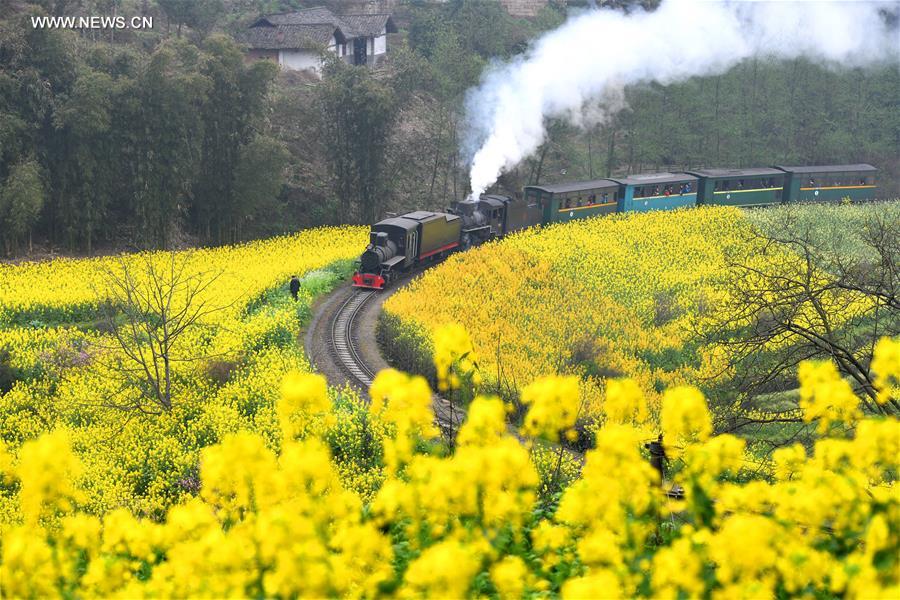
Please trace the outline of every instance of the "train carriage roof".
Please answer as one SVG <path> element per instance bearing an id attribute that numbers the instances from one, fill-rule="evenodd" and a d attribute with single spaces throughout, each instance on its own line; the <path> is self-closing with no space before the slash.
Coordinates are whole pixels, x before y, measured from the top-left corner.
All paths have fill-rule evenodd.
<path id="1" fill-rule="evenodd" d="M 562 193 L 580 191 L 585 191 L 598 188 L 615 187 L 619 184 L 617 181 L 609 179 L 598 179 L 586 181 L 561 183 L 556 184 L 524 186 L 527 188 L 537 189 L 550 193 Z"/>
<path id="2" fill-rule="evenodd" d="M 635 186 L 651 184 L 657 184 L 674 183 L 697 180 L 697 177 L 688 173 L 679 173 L 663 172 L 659 173 L 641 174 L 611 179 L 614 181 L 626 185 Z"/>
<path id="3" fill-rule="evenodd" d="M 741 169 L 736 168 L 732 169 L 695 169 L 684 172 L 702 177 L 713 178 L 744 177 L 773 176 L 784 175 L 784 171 L 774 168 L 755 168 Z"/>
<path id="4" fill-rule="evenodd" d="M 843 172 L 854 172 L 877 171 L 877 168 L 869 164 L 862 163 L 860 164 L 837 165 L 815 166 L 786 166 L 776 165 L 775 168 L 791 173 L 820 173 Z"/>

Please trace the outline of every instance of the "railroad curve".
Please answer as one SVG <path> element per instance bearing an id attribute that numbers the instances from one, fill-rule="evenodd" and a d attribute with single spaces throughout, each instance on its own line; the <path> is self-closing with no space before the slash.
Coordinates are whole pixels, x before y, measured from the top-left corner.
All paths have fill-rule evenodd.
<path id="1" fill-rule="evenodd" d="M 372 299 L 376 292 L 372 291 L 357 291 L 349 296 L 339 308 L 333 318 L 331 325 L 331 345 L 333 353 L 342 368 L 366 389 L 370 386 L 376 374 L 362 359 L 356 344 L 357 335 L 354 330 L 354 326 L 359 314 L 368 301 Z"/>
<path id="2" fill-rule="evenodd" d="M 313 318 L 307 328 L 304 345 L 312 367 L 327 377 L 331 386 L 338 388 L 348 384 L 358 389 L 362 398 L 368 402 L 368 390 L 377 372 L 390 366 L 383 358 L 376 339 L 376 325 L 383 301 L 402 286 L 398 284 L 388 290 L 377 292 L 364 291 L 342 285 L 327 296 L 319 300 L 313 308 Z M 445 398 L 435 393 L 432 397 L 432 407 L 435 414 L 435 422 L 444 433 L 457 432 L 465 417 L 465 409 L 454 405 Z"/>

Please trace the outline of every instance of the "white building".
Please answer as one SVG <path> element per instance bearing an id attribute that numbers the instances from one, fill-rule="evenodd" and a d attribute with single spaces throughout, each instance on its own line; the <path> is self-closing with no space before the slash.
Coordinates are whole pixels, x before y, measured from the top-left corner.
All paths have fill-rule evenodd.
<path id="1" fill-rule="evenodd" d="M 248 45 L 247 58 L 251 60 L 266 59 L 274 60 L 285 69 L 320 71 L 325 57 L 328 52 L 335 54 L 351 64 L 376 64 L 387 53 L 387 34 L 398 31 L 389 14 L 365 14 L 335 15 L 327 8 L 320 7 L 265 16 L 252 23 L 241 40 Z"/>

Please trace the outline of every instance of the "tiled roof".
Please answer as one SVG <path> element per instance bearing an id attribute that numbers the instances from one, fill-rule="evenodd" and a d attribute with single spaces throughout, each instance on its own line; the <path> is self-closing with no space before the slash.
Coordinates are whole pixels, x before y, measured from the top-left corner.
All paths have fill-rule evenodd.
<path id="1" fill-rule="evenodd" d="M 263 16 L 256 22 L 267 21 L 274 25 L 303 25 L 326 24 L 333 24 L 340 27 L 337 17 L 327 7 L 317 7 L 282 13 Z"/>
<path id="2" fill-rule="evenodd" d="M 298 43 L 303 36 L 315 40 L 316 44 L 329 43 L 322 35 L 325 26 L 331 26 L 332 32 L 337 28 L 345 38 L 376 36 L 383 32 L 396 33 L 397 29 L 390 15 L 386 14 L 368 14 L 336 15 L 326 7 L 316 7 L 291 12 L 279 13 L 261 17 L 248 28 L 249 33 L 243 40 L 252 47 L 269 49 L 302 47 L 306 46 L 283 45 L 276 39 L 280 35 L 291 44 Z M 312 27 L 319 28 L 313 31 Z"/>
<path id="3" fill-rule="evenodd" d="M 330 45 L 335 37 L 339 43 L 344 43 L 345 37 L 340 29 L 331 24 L 311 24 L 307 25 L 295 24 L 283 24 L 271 25 L 258 23 L 247 29 L 241 37 L 241 41 L 255 49 L 321 49 Z"/>
<path id="4" fill-rule="evenodd" d="M 368 36 L 375 36 L 379 35 L 384 31 L 391 33 L 396 33 L 397 29 L 390 15 L 386 14 L 354 14 L 350 15 L 340 15 L 339 19 L 345 24 L 347 28 L 345 32 L 349 37 Z"/>

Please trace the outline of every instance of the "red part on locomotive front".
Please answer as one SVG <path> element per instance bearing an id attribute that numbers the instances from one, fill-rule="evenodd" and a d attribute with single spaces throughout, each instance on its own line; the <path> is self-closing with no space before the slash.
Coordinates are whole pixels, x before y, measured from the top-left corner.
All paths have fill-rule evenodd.
<path id="1" fill-rule="evenodd" d="M 380 275 L 356 272 L 352 278 L 352 286 L 357 287 L 381 290 L 384 289 L 385 279 Z"/>

